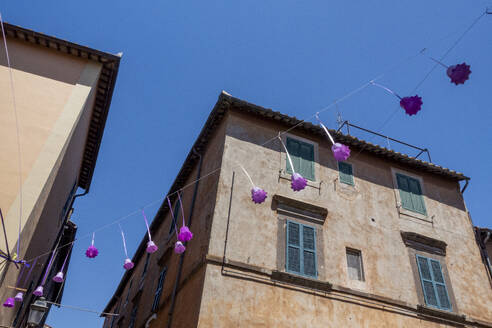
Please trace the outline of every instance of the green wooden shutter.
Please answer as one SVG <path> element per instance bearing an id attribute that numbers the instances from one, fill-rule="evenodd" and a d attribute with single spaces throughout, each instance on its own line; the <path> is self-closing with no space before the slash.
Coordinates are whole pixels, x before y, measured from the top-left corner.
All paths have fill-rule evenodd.
<path id="1" fill-rule="evenodd" d="M 420 183 L 418 180 L 401 174 L 396 174 L 398 187 L 399 189 L 401 202 L 403 208 L 422 214 L 426 215 L 426 210 L 424 200 L 422 194 Z"/>
<path id="2" fill-rule="evenodd" d="M 417 262 L 425 301 L 427 305 L 445 310 L 451 310 L 451 305 L 447 291 L 441 267 L 439 261 L 418 255 L 416 255 Z"/>
<path id="3" fill-rule="evenodd" d="M 344 162 L 338 162 L 339 174 L 340 182 L 345 184 L 354 185 L 353 173 L 351 164 Z"/>
<path id="4" fill-rule="evenodd" d="M 315 246 L 316 242 L 315 237 L 315 229 L 311 227 L 306 226 L 302 226 L 303 234 L 302 233 L 303 239 L 303 273 L 308 276 L 313 276 L 314 278 L 317 274 L 316 265 L 316 251 Z"/>
<path id="5" fill-rule="evenodd" d="M 296 223 L 288 221 L 287 224 L 287 247 L 286 262 L 287 270 L 292 272 L 301 273 L 301 256 L 300 233 L 300 225 Z"/>
<path id="6" fill-rule="evenodd" d="M 316 243 L 316 230 L 312 227 L 303 225 L 295 222 L 287 221 L 286 265 L 287 271 L 311 277 L 317 277 Z"/>
<path id="7" fill-rule="evenodd" d="M 291 157 L 294 167 L 295 171 L 300 174 L 305 178 L 313 181 L 315 180 L 314 167 L 314 145 L 291 138 L 286 138 L 286 146 L 289 153 Z M 293 173 L 289 162 L 286 157 L 286 168 L 287 172 L 291 174 Z"/>

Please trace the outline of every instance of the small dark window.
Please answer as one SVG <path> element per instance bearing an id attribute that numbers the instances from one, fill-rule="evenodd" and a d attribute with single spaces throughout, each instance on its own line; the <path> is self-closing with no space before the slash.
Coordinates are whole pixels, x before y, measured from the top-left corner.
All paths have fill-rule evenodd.
<path id="1" fill-rule="evenodd" d="M 354 181 L 353 174 L 352 166 L 350 163 L 344 162 L 338 162 L 338 163 L 340 182 L 343 183 L 350 185 L 354 185 Z"/>
<path id="2" fill-rule="evenodd" d="M 152 312 L 157 312 L 157 311 L 159 307 L 160 298 L 163 290 L 163 286 L 167 272 L 167 267 L 164 267 L 161 272 L 159 276 L 158 284 L 154 295 L 154 299 L 152 307 Z"/>
<path id="3" fill-rule="evenodd" d="M 125 301 L 123 307 L 125 308 L 127 305 L 129 300 L 129 296 L 130 294 L 133 282 L 133 278 L 130 282 L 128 290 Z"/>
<path id="4" fill-rule="evenodd" d="M 130 317 L 130 322 L 128 327 L 130 328 L 134 328 L 135 327 L 135 323 L 138 309 L 138 303 L 137 306 L 136 304 L 132 310 Z"/>
<path id="5" fill-rule="evenodd" d="M 351 280 L 355 280 L 364 281 L 364 276 L 362 259 L 361 252 L 358 250 L 351 249 L 347 248 L 346 251 L 347 263 L 347 267 L 348 275 Z"/>
<path id="6" fill-rule="evenodd" d="M 175 206 L 173 211 L 174 215 L 172 219 L 171 225 L 170 226 L 169 235 L 173 234 L 176 226 L 177 224 L 177 219 L 180 213 L 180 207 L 179 202 L 176 202 Z"/>

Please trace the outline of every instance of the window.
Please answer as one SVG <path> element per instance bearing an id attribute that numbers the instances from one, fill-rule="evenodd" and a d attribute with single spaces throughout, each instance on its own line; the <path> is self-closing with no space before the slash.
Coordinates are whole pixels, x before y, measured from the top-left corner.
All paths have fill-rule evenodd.
<path id="1" fill-rule="evenodd" d="M 354 185 L 354 183 L 352 165 L 348 163 L 344 162 L 338 162 L 338 165 L 340 182 L 346 184 L 350 185 Z"/>
<path id="2" fill-rule="evenodd" d="M 364 277 L 362 259 L 361 252 L 358 250 L 351 249 L 347 248 L 346 250 L 347 264 L 347 269 L 348 275 L 350 279 L 355 280 L 364 281 Z"/>
<path id="3" fill-rule="evenodd" d="M 150 259 L 150 255 L 151 254 L 147 253 L 143 270 L 141 276 L 139 284 L 139 289 L 142 289 L 143 287 L 143 283 L 145 279 L 146 274 L 148 269 L 149 259 Z"/>
<path id="4" fill-rule="evenodd" d="M 70 209 L 69 206 L 70 208 L 71 203 L 77 189 L 77 181 L 75 181 L 73 186 L 67 198 L 61 213 L 60 214 L 60 220 L 62 223 L 67 215 L 67 214 Z"/>
<path id="5" fill-rule="evenodd" d="M 421 284 L 426 305 L 440 309 L 449 311 L 452 310 L 451 303 L 448 294 L 440 262 L 434 259 L 421 256 L 417 254 L 416 258 L 420 276 Z"/>
<path id="6" fill-rule="evenodd" d="M 294 222 L 290 221 L 287 221 L 286 266 L 286 271 L 311 277 L 317 277 L 316 254 L 316 233 L 315 228 Z"/>
<path id="7" fill-rule="evenodd" d="M 305 178 L 313 181 L 315 180 L 314 167 L 314 145 L 309 143 L 287 137 L 286 142 L 286 146 L 289 153 L 291 157 L 294 167 L 295 171 L 300 174 Z M 293 173 L 288 160 L 286 160 L 287 164 L 286 171 L 291 174 Z"/>
<path id="8" fill-rule="evenodd" d="M 130 322 L 128 328 L 134 328 L 135 326 L 136 317 L 138 309 L 138 303 L 137 306 L 136 304 L 132 310 L 130 317 Z"/>
<path id="9" fill-rule="evenodd" d="M 175 232 L 174 231 L 176 226 L 178 216 L 180 213 L 180 209 L 179 202 L 176 202 L 175 206 L 174 207 L 174 211 L 173 209 L 174 216 L 171 223 L 170 227 L 169 234 L 170 235 Z"/>
<path id="10" fill-rule="evenodd" d="M 396 178 L 401 200 L 401 204 L 403 208 L 411 211 L 426 215 L 426 210 L 419 180 L 397 173 L 396 174 Z"/>
<path id="11" fill-rule="evenodd" d="M 160 274 L 157 287 L 154 295 L 154 299 L 152 307 L 152 312 L 157 312 L 159 305 L 161 295 L 163 290 L 163 286 L 167 272 L 167 267 L 164 267 Z"/>

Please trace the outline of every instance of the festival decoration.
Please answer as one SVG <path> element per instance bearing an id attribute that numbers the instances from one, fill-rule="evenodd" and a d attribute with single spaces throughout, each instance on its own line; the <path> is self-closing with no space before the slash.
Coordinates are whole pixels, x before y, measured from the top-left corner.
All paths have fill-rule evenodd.
<path id="1" fill-rule="evenodd" d="M 43 296 L 43 287 L 45 283 L 49 272 L 50 272 L 53 261 L 57 252 L 58 247 L 56 247 L 55 250 L 53 250 L 51 257 L 47 266 L 45 270 L 45 273 L 41 282 L 41 285 L 38 286 L 33 293 L 34 295 L 39 297 L 42 296 Z M 93 235 L 93 242 L 94 240 L 94 233 Z"/>
<path id="2" fill-rule="evenodd" d="M 150 254 L 151 254 L 157 251 L 158 249 L 158 248 L 152 240 L 149 227 L 148 221 L 145 214 L 144 209 L 142 209 L 142 212 L 146 226 L 149 240 L 147 243 L 147 245 L 146 252 Z"/>
<path id="3" fill-rule="evenodd" d="M 415 115 L 417 112 L 421 110 L 421 107 L 423 103 L 422 98 L 417 95 L 413 96 L 403 97 L 404 98 L 401 97 L 396 93 L 390 89 L 386 87 L 374 82 L 375 81 L 370 81 L 370 83 L 383 89 L 387 91 L 395 96 L 400 99 L 400 107 L 402 107 L 409 116 Z"/>
<path id="4" fill-rule="evenodd" d="M 456 85 L 460 84 L 464 84 L 465 81 L 469 79 L 469 75 L 471 74 L 470 65 L 468 65 L 464 62 L 461 64 L 453 65 L 448 67 L 446 72 L 448 76 L 451 80 L 451 83 L 453 83 Z"/>
<path id="5" fill-rule="evenodd" d="M 19 292 L 15 295 L 14 300 L 17 302 L 22 302 L 23 300 L 23 296 L 25 295 L 21 292 Z"/>
<path id="6" fill-rule="evenodd" d="M 43 296 L 44 291 L 43 290 L 43 286 L 38 286 L 33 293 L 34 295 L 39 297 Z"/>
<path id="7" fill-rule="evenodd" d="M 267 197 L 267 192 L 261 188 L 256 186 L 253 182 L 251 177 L 244 167 L 240 164 L 238 164 L 239 166 L 245 174 L 250 182 L 252 186 L 251 193 L 252 197 L 252 201 L 256 204 L 260 204 L 264 202 Z"/>
<path id="8" fill-rule="evenodd" d="M 97 248 L 94 245 L 94 241 L 95 235 L 94 231 L 92 237 L 92 242 L 90 246 L 88 248 L 85 253 L 88 258 L 95 258 L 98 254 L 99 253 Z"/>
<path id="9" fill-rule="evenodd" d="M 124 261 L 124 263 L 123 267 L 127 270 L 129 270 L 133 268 L 134 266 L 134 264 L 128 256 L 128 255 L 125 236 L 120 224 L 118 223 L 119 228 L 121 233 L 124 250 L 124 251 L 126 258 Z"/>
<path id="10" fill-rule="evenodd" d="M 64 280 L 64 273 L 63 273 L 65 265 L 70 254 L 73 246 L 73 241 L 70 245 L 70 246 L 69 250 L 68 250 L 61 268 L 59 272 L 54 276 L 52 280 L 58 283 L 62 283 Z"/>
<path id="11" fill-rule="evenodd" d="M 345 145 L 340 143 L 336 143 L 326 127 L 322 122 L 319 117 L 319 112 L 317 112 L 315 116 L 323 129 L 327 135 L 332 144 L 332 145 L 331 149 L 334 156 L 337 161 L 343 161 L 347 160 L 350 155 L 350 149 L 349 147 Z"/>
<path id="12" fill-rule="evenodd" d="M 307 185 L 307 180 L 300 174 L 295 172 L 294 166 L 292 160 L 288 151 L 279 134 L 278 138 L 284 149 L 287 155 L 288 160 L 293 173 L 291 177 L 291 187 L 293 191 L 300 191 L 304 189 Z"/>
<path id="13" fill-rule="evenodd" d="M 177 194 L 180 205 L 182 217 L 182 226 L 180 229 L 179 235 L 178 236 L 178 240 L 182 242 L 186 242 L 190 241 L 193 237 L 193 235 L 189 228 L 186 226 L 185 222 L 184 211 L 179 191 Z"/>
<path id="14" fill-rule="evenodd" d="M 175 244 L 175 246 L 174 250 L 176 254 L 182 254 L 186 249 L 186 248 L 181 241 L 178 240 Z"/>
<path id="15" fill-rule="evenodd" d="M 7 298 L 5 302 L 3 304 L 4 307 L 10 308 L 14 307 L 15 303 L 14 298 L 10 297 L 8 298 Z"/>

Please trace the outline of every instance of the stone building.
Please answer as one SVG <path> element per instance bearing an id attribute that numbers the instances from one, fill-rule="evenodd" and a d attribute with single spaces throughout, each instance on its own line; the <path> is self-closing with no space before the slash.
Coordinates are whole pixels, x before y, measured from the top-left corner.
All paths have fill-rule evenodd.
<path id="1" fill-rule="evenodd" d="M 175 217 L 181 220 L 175 191 L 184 188 L 182 195 L 186 220 L 195 235 L 181 256 L 174 254 L 173 248 L 176 238 L 168 205 L 164 201 L 151 226 L 154 240 L 160 249 L 152 255 L 145 254 L 145 237 L 133 258 L 135 269 L 126 272 L 104 311 L 108 312 L 103 327 L 393 327 L 492 327 L 492 291 L 475 240 L 473 227 L 465 205 L 459 182 L 469 180 L 463 174 L 333 131 L 335 139 L 351 147 L 352 155 L 346 162 L 336 163 L 330 149 L 331 145 L 320 127 L 237 99 L 223 91 L 169 191 Z M 300 192 L 291 191 L 285 153 L 276 137 L 280 131 L 287 131 L 282 137 L 293 155 L 295 168 L 309 178 L 308 186 Z M 244 165 L 256 184 L 269 192 L 266 202 L 258 205 L 251 201 L 251 185 L 238 164 Z"/>
<path id="2" fill-rule="evenodd" d="M 11 91 L 11 83 L 3 38 L 0 42 L 0 204 L 5 224 L 5 230 L 0 226 L 0 250 L 15 260 L 31 260 L 29 269 L 10 262 L 3 262 L 0 268 L 0 292 L 1 302 L 21 291 L 25 292 L 24 303 L 17 302 L 13 308 L 0 307 L 0 327 L 23 327 L 31 304 L 34 300 L 32 292 L 41 282 L 43 271 L 50 259 L 48 253 L 58 245 L 67 245 L 75 238 L 76 226 L 70 219 L 75 198 L 85 195 L 89 190 L 118 71 L 120 56 L 113 55 L 10 24 L 4 24 L 15 92 L 15 99 Z M 70 247 L 63 247 L 56 254 L 50 274 L 44 288 L 44 295 L 49 301 L 60 302 L 64 285 L 51 282 L 52 275 L 61 269 L 64 261 L 70 254 Z M 17 138 L 15 114 L 13 104 L 14 98 L 16 103 L 20 138 Z M 21 165 L 19 170 L 19 142 L 20 140 Z M 77 194 L 77 188 L 85 189 Z M 19 221 L 21 231 L 19 244 Z M 69 265 L 64 266 L 65 273 Z"/>

